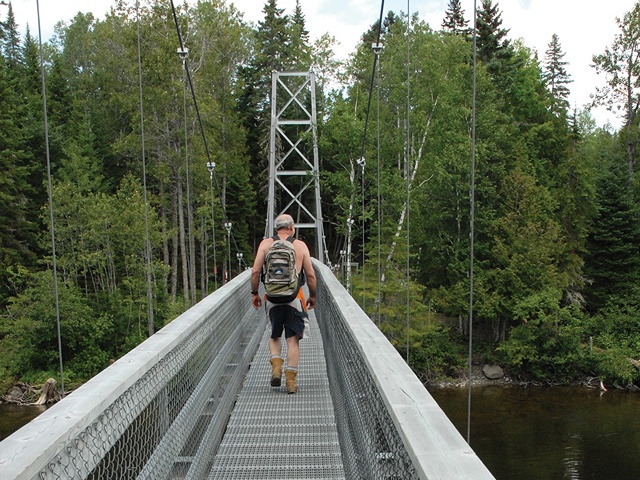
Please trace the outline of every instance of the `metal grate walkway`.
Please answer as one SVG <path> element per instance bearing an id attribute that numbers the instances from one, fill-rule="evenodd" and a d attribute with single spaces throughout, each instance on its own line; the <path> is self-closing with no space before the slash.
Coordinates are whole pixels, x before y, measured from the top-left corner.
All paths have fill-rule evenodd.
<path id="1" fill-rule="evenodd" d="M 300 358 L 298 380 L 298 393 L 288 396 L 284 384 L 279 388 L 272 388 L 269 383 L 271 374 L 268 344 L 269 328 L 267 328 L 230 418 L 227 430 L 214 460 L 209 479 L 252 479 L 345 479 L 332 401 L 329 389 L 323 345 L 314 312 L 310 311 L 310 335 L 300 341 Z M 283 338 L 283 355 L 286 359 L 286 343 Z"/>

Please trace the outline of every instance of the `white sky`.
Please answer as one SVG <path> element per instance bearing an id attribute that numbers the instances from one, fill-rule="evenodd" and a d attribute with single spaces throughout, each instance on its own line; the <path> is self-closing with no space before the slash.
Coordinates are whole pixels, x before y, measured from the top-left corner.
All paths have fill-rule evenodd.
<path id="1" fill-rule="evenodd" d="M 590 65 L 592 55 L 601 53 L 612 43 L 619 30 L 614 18 L 622 16 L 633 8 L 636 0 L 497 0 L 502 13 L 503 27 L 510 29 L 509 37 L 513 39 L 522 38 L 525 45 L 538 51 L 541 61 L 554 32 L 558 34 L 562 48 L 566 54 L 564 59 L 569 62 L 567 69 L 573 81 L 569 86 L 571 92 L 570 103 L 580 108 L 589 101 L 589 95 L 604 82 Z M 362 33 L 379 18 L 381 1 L 367 0 L 300 0 L 309 31 L 313 40 L 326 32 L 333 36 L 341 43 L 336 50 L 338 57 L 345 58 L 352 52 Z M 44 41 L 51 36 L 54 24 L 61 20 L 68 21 L 79 11 L 91 11 L 101 19 L 116 0 L 40 0 L 41 27 Z M 387 0 L 384 5 L 385 15 L 391 9 L 397 14 L 407 11 L 408 6 L 435 29 L 439 29 L 449 2 L 445 0 Z M 21 31 L 29 24 L 32 34 L 37 35 L 38 31 L 36 0 L 11 0 L 17 22 Z M 234 0 L 234 5 L 245 14 L 245 20 L 256 22 L 262 19 L 265 0 Z M 610 113 L 600 109 L 593 113 L 599 125 L 603 125 L 609 121 L 618 128 L 620 122 Z M 461 0 L 466 18 L 470 21 L 473 13 L 474 0 Z M 285 13 L 292 13 L 296 0 L 278 0 L 278 8 L 285 8 Z M 6 18 L 6 7 L 0 7 L 0 18 Z M 183 0 L 174 0 L 177 6 Z"/>

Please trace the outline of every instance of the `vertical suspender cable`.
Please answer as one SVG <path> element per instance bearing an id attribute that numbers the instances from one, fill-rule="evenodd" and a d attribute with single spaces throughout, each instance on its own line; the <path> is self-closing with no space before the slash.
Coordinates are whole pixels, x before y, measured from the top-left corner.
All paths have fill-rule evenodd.
<path id="1" fill-rule="evenodd" d="M 191 289 L 191 305 L 195 305 L 196 301 L 195 257 L 193 234 L 193 216 L 190 189 L 190 174 L 188 150 L 188 137 L 187 114 L 187 87 L 185 78 L 183 82 L 183 103 L 185 146 L 185 163 L 187 206 L 187 226 L 189 231 L 188 236 L 188 245 L 187 249 L 188 253 L 188 284 Z M 186 54 L 187 50 L 181 47 L 181 57 L 183 65 L 183 69 L 186 73 Z"/>
<path id="2" fill-rule="evenodd" d="M 362 200 L 361 198 L 362 208 L 362 222 L 361 220 L 362 228 L 362 295 L 362 309 L 366 311 L 365 309 L 366 305 L 366 301 L 365 290 L 366 290 L 365 283 L 366 279 L 365 272 L 365 264 L 366 260 L 365 245 L 365 168 L 366 162 L 363 156 L 361 159 L 361 192 Z"/>
<path id="3" fill-rule="evenodd" d="M 477 15 L 476 0 L 474 0 L 473 46 L 473 68 L 472 91 L 472 133 L 471 168 L 470 191 L 470 271 L 469 316 L 468 333 L 469 337 L 468 352 L 468 388 L 467 411 L 467 442 L 470 446 L 471 414 L 471 397 L 472 375 L 472 349 L 473 343 L 472 339 L 473 315 L 474 260 L 475 198 L 475 160 L 476 138 L 476 61 L 477 63 L 476 50 L 477 32 L 476 23 Z"/>
<path id="4" fill-rule="evenodd" d="M 406 100 L 407 104 L 406 119 L 406 145 L 405 149 L 406 189 L 407 232 L 406 247 L 406 361 L 409 365 L 409 343 L 410 315 L 410 216 L 410 179 L 411 175 L 410 160 L 410 29 L 411 25 L 410 0 L 407 0 L 407 87 Z"/>
<path id="5" fill-rule="evenodd" d="M 362 238 L 363 282 L 362 288 L 363 290 L 363 303 L 362 307 L 364 310 L 364 303 L 365 275 L 364 271 L 365 257 L 365 243 L 364 220 L 364 175 L 365 161 L 364 154 L 369 117 L 370 107 L 375 76 L 376 67 L 378 59 L 377 53 L 374 57 L 374 61 L 372 69 L 371 82 L 370 80 L 368 99 L 365 117 L 364 129 L 362 139 L 360 156 L 356 163 L 361 166 L 362 184 L 362 212 L 363 216 L 362 221 Z M 381 5 L 379 19 L 379 25 L 376 44 L 379 45 L 380 41 L 384 8 L 384 0 L 382 0 Z M 348 221 L 348 229 L 350 229 L 350 225 L 352 218 L 350 213 Z M 353 205 L 353 200 L 355 196 L 355 187 L 353 191 L 351 205 Z M 350 250 L 350 236 L 348 242 L 348 247 Z M 350 254 L 347 259 L 349 262 Z"/>
<path id="6" fill-rule="evenodd" d="M 154 323 L 153 300 L 152 285 L 151 264 L 152 252 L 149 234 L 148 209 L 146 170 L 146 161 L 145 142 L 144 119 L 142 78 L 141 55 L 140 28 L 139 7 L 139 1 L 136 1 L 137 44 L 138 68 L 139 92 L 140 119 L 141 129 L 141 143 L 142 165 L 143 187 L 144 212 L 145 230 L 145 255 L 147 286 L 148 316 L 148 332 L 149 336 L 154 335 Z"/>
<path id="7" fill-rule="evenodd" d="M 188 82 L 201 135 L 206 156 L 209 163 L 213 163 L 211 157 L 198 104 L 188 62 L 185 61 L 184 66 L 186 75 Z M 184 52 L 185 48 L 179 26 L 179 24 L 174 2 L 175 1 L 171 0 L 170 2 L 175 25 L 180 47 L 180 51 Z M 221 201 L 221 207 L 224 224 L 230 224 L 226 209 L 225 202 Z M 228 236 L 229 242 L 231 238 L 233 238 L 236 249 L 239 250 L 235 237 L 230 232 L 230 228 L 229 226 Z M 220 192 L 217 181 L 217 178 L 214 170 L 213 177 L 213 182 L 217 192 Z M 229 259 L 229 266 L 231 265 L 231 261 Z"/>
<path id="8" fill-rule="evenodd" d="M 44 121 L 47 170 L 49 210 L 50 216 L 50 224 L 52 248 L 52 257 L 53 279 L 58 345 L 59 361 L 59 365 L 61 380 L 61 394 L 63 398 L 65 396 L 61 333 L 59 296 L 57 271 L 56 248 L 53 206 L 52 182 L 48 125 L 47 103 L 45 73 L 43 55 L 39 0 L 36 0 L 38 23 L 38 30 L 40 58 Z"/>
<path id="9" fill-rule="evenodd" d="M 379 58 L 378 60 L 377 91 L 377 269 L 378 275 L 377 308 L 377 325 L 380 326 L 381 308 L 381 188 L 380 184 L 381 180 L 380 149 L 380 67 Z M 376 43 L 376 57 L 378 57 L 380 53 L 380 44 Z"/>

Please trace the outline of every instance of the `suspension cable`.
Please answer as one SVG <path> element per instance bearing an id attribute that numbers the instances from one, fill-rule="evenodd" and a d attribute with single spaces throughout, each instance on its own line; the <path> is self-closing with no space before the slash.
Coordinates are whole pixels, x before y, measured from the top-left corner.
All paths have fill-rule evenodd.
<path id="1" fill-rule="evenodd" d="M 381 304 L 381 207 L 382 203 L 381 198 L 381 175 L 380 152 L 380 69 L 381 71 L 379 60 L 378 61 L 377 90 L 377 259 L 378 287 L 376 304 L 377 312 L 377 324 L 380 328 Z M 377 43 L 375 53 L 378 57 L 380 53 L 380 44 Z"/>
<path id="2" fill-rule="evenodd" d="M 144 124 L 143 91 L 142 77 L 141 56 L 140 26 L 139 9 L 139 1 L 136 0 L 137 45 L 139 90 L 140 120 L 141 130 L 141 145 L 143 186 L 144 213 L 145 231 L 145 256 L 147 283 L 148 317 L 148 330 L 149 336 L 154 335 L 154 317 L 153 304 L 152 281 L 151 268 L 152 250 L 149 233 L 148 208 L 147 188 L 146 167 L 145 135 Z"/>
<path id="3" fill-rule="evenodd" d="M 51 164 L 49 142 L 49 137 L 45 72 L 43 54 L 39 0 L 36 0 L 38 23 L 38 30 L 40 61 L 43 104 L 46 155 L 47 167 L 48 193 L 50 220 L 52 255 L 52 261 L 55 303 L 57 333 L 60 375 L 61 377 L 61 395 L 63 399 L 65 395 L 61 331 L 60 308 L 57 270 L 55 229 L 54 218 L 52 184 Z"/>
<path id="4" fill-rule="evenodd" d="M 476 0 L 474 1 L 473 55 L 472 104 L 472 134 L 471 165 L 470 194 L 470 268 L 469 272 L 470 280 L 469 300 L 468 349 L 468 388 L 467 411 L 467 442 L 470 446 L 471 416 L 471 395 L 472 373 L 472 353 L 473 341 L 472 337 L 473 329 L 473 300 L 474 278 L 474 247 L 475 225 L 475 164 L 476 160 L 475 156 L 476 144 L 476 93 L 477 87 L 476 83 L 477 49 L 477 13 Z"/>
<path id="5" fill-rule="evenodd" d="M 364 176 L 365 160 L 364 155 L 369 118 L 372 95 L 376 73 L 376 68 L 378 60 L 378 55 L 374 53 L 374 58 L 371 77 L 368 94 L 367 107 L 365 113 L 365 121 L 362 138 L 360 153 L 357 163 L 361 168 L 360 170 L 362 187 L 362 256 L 363 282 L 362 286 L 363 302 L 362 308 L 364 309 L 365 289 L 365 274 L 364 270 L 365 266 L 365 216 L 364 207 L 365 209 L 364 190 Z M 378 30 L 376 44 L 379 45 L 382 31 L 382 23 L 384 11 L 384 0 L 381 3 L 378 25 Z M 352 193 L 351 205 L 353 205 L 355 198 L 355 187 Z M 352 223 L 351 210 L 347 222 Z M 351 227 L 348 226 L 349 232 Z M 355 185 L 355 177 L 354 179 L 354 187 Z M 349 239 L 350 242 L 350 234 Z"/>
<path id="6" fill-rule="evenodd" d="M 184 61 L 184 66 L 193 102 L 206 155 L 208 162 L 212 162 L 210 153 L 203 125 L 190 70 L 188 62 Z M 181 51 L 185 50 L 174 2 L 175 1 L 171 0 L 171 5 L 173 17 Z M 221 209 L 222 211 L 224 223 L 229 222 L 225 204 L 222 202 L 222 198 L 220 198 Z M 215 170 L 212 174 L 214 184 L 219 195 L 220 190 L 218 186 L 217 175 L 216 177 Z M 231 232 L 229 236 L 233 241 L 236 251 L 239 251 L 238 243 L 235 237 Z M 229 259 L 229 265 L 231 265 L 231 261 Z"/>
<path id="7" fill-rule="evenodd" d="M 405 163 L 406 167 L 406 216 L 407 220 L 406 227 L 407 232 L 406 247 L 406 361 L 409 366 L 409 350 L 410 342 L 409 338 L 410 322 L 410 188 L 411 174 L 410 161 L 411 157 L 410 152 L 410 61 L 410 31 L 411 25 L 410 0 L 407 0 L 407 86 L 406 135 L 406 159 Z"/>

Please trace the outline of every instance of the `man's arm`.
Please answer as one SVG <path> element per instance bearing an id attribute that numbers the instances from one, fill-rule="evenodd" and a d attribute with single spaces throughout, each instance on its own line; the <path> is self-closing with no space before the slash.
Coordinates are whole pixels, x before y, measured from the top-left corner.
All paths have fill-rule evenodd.
<path id="1" fill-rule="evenodd" d="M 263 240 L 258 248 L 252 269 L 250 282 L 251 288 L 252 304 L 256 310 L 262 306 L 262 300 L 258 293 L 262 270 L 265 258 L 265 240 Z"/>
<path id="2" fill-rule="evenodd" d="M 303 262 L 303 268 L 305 273 L 307 286 L 309 291 L 309 297 L 307 300 L 307 306 L 311 309 L 315 307 L 316 301 L 316 278 L 314 269 L 311 260 L 310 254 L 307 247 L 306 255 L 304 255 Z"/>

